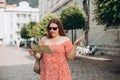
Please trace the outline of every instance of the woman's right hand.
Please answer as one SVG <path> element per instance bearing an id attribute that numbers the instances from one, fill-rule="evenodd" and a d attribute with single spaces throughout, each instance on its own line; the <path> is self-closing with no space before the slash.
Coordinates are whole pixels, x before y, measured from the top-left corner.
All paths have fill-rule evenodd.
<path id="1" fill-rule="evenodd" d="M 42 57 L 42 53 L 40 52 L 35 53 L 31 48 L 29 51 L 29 53 L 32 57 L 33 55 L 35 59 L 40 59 Z"/>
<path id="2" fill-rule="evenodd" d="M 34 56 L 35 53 L 34 52 L 31 48 L 29 51 L 29 54 L 32 56 Z"/>

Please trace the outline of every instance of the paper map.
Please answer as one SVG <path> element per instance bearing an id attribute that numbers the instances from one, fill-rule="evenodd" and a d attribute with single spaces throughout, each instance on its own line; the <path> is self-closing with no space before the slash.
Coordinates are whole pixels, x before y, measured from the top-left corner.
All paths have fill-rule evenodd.
<path id="1" fill-rule="evenodd" d="M 34 52 L 40 52 L 50 54 L 52 53 L 52 51 L 49 47 L 48 45 L 41 45 L 31 44 L 31 47 Z"/>

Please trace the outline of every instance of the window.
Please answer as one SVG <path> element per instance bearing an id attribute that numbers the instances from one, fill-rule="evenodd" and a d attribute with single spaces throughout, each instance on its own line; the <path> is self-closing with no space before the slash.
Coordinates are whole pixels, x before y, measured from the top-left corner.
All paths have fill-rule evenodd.
<path id="1" fill-rule="evenodd" d="M 17 23 L 17 28 L 20 29 L 20 23 Z"/>
<path id="2" fill-rule="evenodd" d="M 31 14 L 28 14 L 28 20 L 31 20 Z"/>
<path id="3" fill-rule="evenodd" d="M 11 35 L 10 33 L 10 39 L 14 38 L 13 37 L 12 33 Z"/>
<path id="4" fill-rule="evenodd" d="M 26 14 L 22 14 L 21 17 L 22 21 L 26 21 Z"/>
<path id="5" fill-rule="evenodd" d="M 15 15 L 17 16 L 17 20 L 20 20 L 20 14 Z"/>
<path id="6" fill-rule="evenodd" d="M 10 14 L 10 19 L 13 19 L 13 14 Z"/>
<path id="7" fill-rule="evenodd" d="M 20 36 L 20 32 L 18 31 L 16 32 L 17 36 Z"/>
<path id="8" fill-rule="evenodd" d="M 17 14 L 17 17 L 20 17 L 20 14 Z"/>

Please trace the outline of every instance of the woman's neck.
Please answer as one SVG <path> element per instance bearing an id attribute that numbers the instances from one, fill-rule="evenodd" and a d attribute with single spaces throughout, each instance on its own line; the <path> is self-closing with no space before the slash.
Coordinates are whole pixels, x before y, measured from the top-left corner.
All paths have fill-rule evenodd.
<path id="1" fill-rule="evenodd" d="M 60 35 L 53 37 L 50 39 L 54 42 L 58 41 L 60 37 Z"/>

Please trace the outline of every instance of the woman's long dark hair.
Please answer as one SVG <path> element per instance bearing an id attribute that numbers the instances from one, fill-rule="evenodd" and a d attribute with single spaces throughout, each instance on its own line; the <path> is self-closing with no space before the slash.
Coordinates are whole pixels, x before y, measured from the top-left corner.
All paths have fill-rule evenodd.
<path id="1" fill-rule="evenodd" d="M 57 24 L 59 31 L 59 35 L 62 36 L 66 36 L 65 31 L 64 33 L 64 28 L 60 19 L 56 18 L 52 18 L 47 26 L 48 28 L 50 24 L 53 23 Z M 47 36 L 48 38 L 52 38 L 52 37 L 50 33 L 48 29 L 47 32 Z"/>

